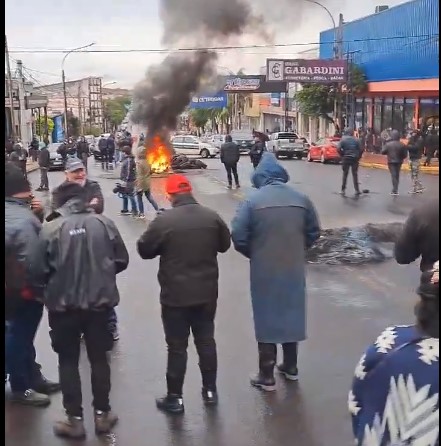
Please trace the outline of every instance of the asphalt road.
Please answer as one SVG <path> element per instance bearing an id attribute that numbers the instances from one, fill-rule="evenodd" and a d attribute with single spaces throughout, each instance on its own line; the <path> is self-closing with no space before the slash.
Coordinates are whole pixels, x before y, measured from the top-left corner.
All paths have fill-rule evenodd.
<path id="1" fill-rule="evenodd" d="M 58 446 L 68 444 L 91 446 L 105 445 L 122 446 L 348 446 L 353 444 L 346 402 L 354 368 L 365 347 L 389 324 L 411 322 L 416 287 L 419 279 L 418 265 L 400 266 L 391 261 L 382 264 L 357 267 L 308 266 L 308 340 L 300 346 L 300 382 L 287 384 L 280 378 L 275 394 L 263 394 L 249 386 L 248 377 L 257 368 L 257 355 L 252 325 L 247 261 L 232 250 L 220 257 L 220 291 L 217 330 L 220 404 L 215 410 L 206 410 L 200 399 L 200 380 L 194 346 L 190 346 L 189 365 L 185 388 L 186 414 L 180 418 L 170 417 L 156 411 L 153 398 L 164 393 L 166 349 L 160 320 L 159 291 L 156 277 L 158 261 L 141 261 L 136 253 L 135 242 L 148 223 L 117 215 L 121 201 L 111 193 L 115 180 L 102 175 L 98 169 L 91 168 L 91 176 L 99 179 L 105 195 L 105 214 L 116 221 L 131 255 L 129 269 L 118 278 L 122 301 L 118 309 L 121 339 L 112 351 L 112 406 L 122 419 L 113 434 L 99 440 L 93 433 L 89 370 L 84 354 L 81 363 L 86 423 L 89 434 L 84 442 L 69 443 L 52 437 L 52 423 L 62 412 L 60 395 L 54 396 L 50 407 L 45 409 L 25 408 L 5 403 L 6 446 Z M 281 162 L 287 167 L 294 185 L 310 195 L 318 210 L 324 227 L 404 220 L 410 209 L 426 197 L 404 195 L 396 198 L 388 196 L 390 188 L 388 173 L 384 171 L 361 169 L 361 182 L 372 192 L 357 200 L 339 197 L 340 167 L 324 166 L 294 160 Z M 215 209 L 229 222 L 239 201 L 251 186 L 248 179 L 251 169 L 245 157 L 240 164 L 243 188 L 239 191 L 228 191 L 223 183 L 225 175 L 218 160 L 208 160 L 209 170 L 189 173 L 198 201 Z M 56 357 L 50 348 L 46 316 L 36 340 L 38 358 L 47 376 L 54 379 L 57 375 Z M 164 179 L 154 179 L 153 192 L 161 204 L 166 205 L 163 189 Z M 423 178 L 428 188 L 426 195 L 438 193 L 438 177 L 428 177 Z M 63 173 L 50 173 L 51 188 L 62 180 Z M 405 178 L 401 190 L 408 192 L 409 179 Z M 36 183 L 37 173 L 32 173 L 31 178 Z"/>

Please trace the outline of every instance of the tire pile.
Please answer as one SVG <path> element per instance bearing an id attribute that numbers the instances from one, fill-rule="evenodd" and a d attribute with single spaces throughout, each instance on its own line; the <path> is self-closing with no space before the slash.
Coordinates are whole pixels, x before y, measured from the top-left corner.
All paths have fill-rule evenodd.
<path id="1" fill-rule="evenodd" d="M 207 165 L 200 160 L 196 159 L 190 159 L 184 155 L 173 155 L 171 162 L 171 167 L 173 171 L 185 170 L 198 169 L 206 169 Z"/>

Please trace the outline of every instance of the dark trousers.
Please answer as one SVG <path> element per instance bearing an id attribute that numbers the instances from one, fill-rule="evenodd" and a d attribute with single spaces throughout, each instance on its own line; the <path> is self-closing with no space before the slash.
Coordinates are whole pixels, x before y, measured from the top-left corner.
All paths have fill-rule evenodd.
<path id="1" fill-rule="evenodd" d="M 84 152 L 82 153 L 81 154 L 81 159 L 85 167 L 86 173 L 88 169 L 88 154 Z"/>
<path id="2" fill-rule="evenodd" d="M 187 355 L 188 339 L 191 331 L 193 333 L 194 341 L 199 358 L 199 365 L 202 377 L 203 387 L 208 390 L 216 391 L 217 363 L 217 355 L 216 346 L 214 338 L 214 322 L 216 311 L 216 303 L 186 307 L 176 307 L 162 306 L 162 318 L 168 351 L 167 376 L 166 374 L 168 395 L 169 394 L 182 396 L 183 386 L 187 364 Z"/>
<path id="3" fill-rule="evenodd" d="M 40 187 L 48 189 L 49 187 L 48 172 L 48 168 L 42 167 L 40 167 Z"/>
<path id="4" fill-rule="evenodd" d="M 426 150 L 426 159 L 424 163 L 424 166 L 429 166 L 431 165 L 431 161 L 434 156 L 436 149 L 432 148 Z"/>
<path id="5" fill-rule="evenodd" d="M 27 171 L 26 167 L 27 165 L 27 161 L 25 160 L 20 160 L 19 162 L 19 166 L 25 178 L 27 179 Z"/>
<path id="6" fill-rule="evenodd" d="M 101 151 L 101 162 L 102 170 L 109 170 L 109 156 L 107 151 Z"/>
<path id="7" fill-rule="evenodd" d="M 43 312 L 43 304 L 36 301 L 24 301 L 12 319 L 8 321 L 5 338 L 5 353 L 6 369 L 9 374 L 10 384 L 13 392 L 23 392 L 32 388 L 33 384 L 41 375 L 40 366 L 35 363 L 36 354 L 34 346 L 34 340 Z"/>
<path id="8" fill-rule="evenodd" d="M 80 347 L 80 337 L 83 332 L 88 357 L 91 369 L 91 380 L 94 410 L 106 412 L 110 410 L 109 395 L 111 386 L 110 375 L 110 367 L 107 355 L 113 344 L 112 336 L 108 327 L 110 310 L 94 311 L 77 310 L 62 312 L 49 312 L 50 335 L 53 349 L 58 355 L 59 363 L 59 375 L 64 407 L 68 415 L 81 417 L 83 412 L 82 405 L 82 393 L 79 369 Z"/>
<path id="9" fill-rule="evenodd" d="M 111 332 L 112 333 L 117 329 L 118 321 L 118 320 L 115 308 L 112 308 L 109 313 L 109 318 L 108 323 L 109 329 Z"/>
<path id="10" fill-rule="evenodd" d="M 233 177 L 234 175 L 234 180 L 237 187 L 239 184 L 239 179 L 237 169 L 237 163 L 233 164 L 225 164 L 225 168 L 227 173 L 228 184 L 231 186 L 233 181 Z"/>
<path id="11" fill-rule="evenodd" d="M 136 193 L 136 195 L 138 206 L 138 211 L 142 214 L 144 214 L 143 193 L 144 194 L 147 200 L 152 206 L 155 210 L 155 211 L 159 211 L 159 207 L 157 203 L 154 199 L 152 195 L 150 190 L 146 190 L 148 191 L 140 191 Z"/>
<path id="12" fill-rule="evenodd" d="M 342 191 L 346 190 L 347 181 L 349 170 L 351 170 L 355 192 L 359 192 L 358 171 L 359 165 L 359 161 L 355 159 L 347 159 L 343 158 L 342 163 L 343 176 L 342 179 Z"/>
<path id="13" fill-rule="evenodd" d="M 277 358 L 277 345 L 268 343 L 258 343 L 259 359 L 259 368 L 261 373 L 266 377 L 272 377 Z M 291 371 L 293 374 L 297 373 L 298 347 L 298 343 L 296 342 L 282 344 L 283 354 L 283 363 L 284 369 Z"/>
<path id="14" fill-rule="evenodd" d="M 389 163 L 388 166 L 391 175 L 392 185 L 392 193 L 398 193 L 400 174 L 402 164 L 400 163 Z"/>

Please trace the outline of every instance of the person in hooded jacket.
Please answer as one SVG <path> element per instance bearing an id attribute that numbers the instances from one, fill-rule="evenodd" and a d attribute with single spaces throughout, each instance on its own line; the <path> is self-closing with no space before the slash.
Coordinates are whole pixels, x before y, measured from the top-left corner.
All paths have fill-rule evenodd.
<path id="1" fill-rule="evenodd" d="M 100 152 L 101 156 L 101 162 L 102 170 L 109 170 L 109 162 L 108 143 L 108 139 L 104 136 L 106 135 L 101 135 L 101 136 L 98 142 L 98 148 Z"/>
<path id="2" fill-rule="evenodd" d="M 390 134 L 391 140 L 385 143 L 382 152 L 383 155 L 387 155 L 387 161 L 389 170 L 391 175 L 392 183 L 392 190 L 391 195 L 398 195 L 398 191 L 400 175 L 401 168 L 403 163 L 407 156 L 407 149 L 405 145 L 400 141 L 400 133 L 396 130 L 392 130 Z"/>
<path id="3" fill-rule="evenodd" d="M 347 178 L 350 170 L 351 170 L 356 197 L 361 194 L 359 187 L 358 174 L 359 162 L 363 154 L 363 150 L 359 140 L 354 137 L 352 129 L 347 129 L 339 144 L 338 150 L 342 158 L 342 162 L 343 176 L 342 181 L 341 194 L 345 196 L 346 190 Z"/>
<path id="4" fill-rule="evenodd" d="M 37 191 L 49 191 L 49 186 L 48 171 L 50 167 L 50 153 L 46 144 L 45 144 L 39 152 L 38 157 L 38 162 L 40 170 L 40 185 Z"/>
<path id="5" fill-rule="evenodd" d="M 407 147 L 412 184 L 412 189 L 408 192 L 414 194 L 423 192 L 424 188 L 419 178 L 421 159 L 423 155 L 424 149 L 424 141 L 422 137 L 418 131 L 413 131 L 410 137 L 408 142 Z"/>
<path id="6" fill-rule="evenodd" d="M 121 165 L 120 178 L 123 182 L 125 189 L 126 193 L 122 196 L 123 208 L 120 212 L 120 215 L 125 215 L 123 216 L 131 215 L 134 217 L 138 217 L 138 210 L 135 195 L 136 169 L 136 161 L 134 156 L 133 156 L 131 147 L 123 147 L 123 160 Z M 128 207 L 129 200 L 131 205 L 131 212 L 129 212 Z"/>
<path id="7" fill-rule="evenodd" d="M 237 188 L 241 187 L 240 186 L 237 168 L 237 165 L 240 159 L 240 150 L 238 145 L 233 142 L 231 135 L 226 135 L 225 139 L 225 143 L 221 145 L 220 152 L 220 160 L 224 164 L 227 174 L 228 186 L 231 190 L 232 187 L 233 175 L 236 187 Z"/>
<path id="8" fill-rule="evenodd" d="M 116 275 L 125 270 L 129 262 L 129 255 L 116 225 L 109 219 L 94 212 L 89 206 L 89 201 L 86 189 L 77 183 L 67 182 L 59 186 L 59 202 L 60 206 L 50 222 L 45 224 L 40 234 L 40 239 L 31 260 L 37 271 L 38 283 L 46 287 L 44 301 L 49 314 L 50 335 L 53 349 L 58 354 L 60 382 L 66 418 L 54 424 L 54 433 L 58 436 L 73 438 L 83 438 L 85 434 L 83 419 L 81 384 L 79 371 L 80 341 L 83 333 L 91 369 L 91 375 L 95 428 L 97 434 L 107 434 L 119 419 L 111 410 L 109 400 L 110 386 L 110 367 L 107 353 L 113 343 L 108 321 L 111 311 L 119 302 L 119 294 L 116 282 Z"/>
<path id="9" fill-rule="evenodd" d="M 256 135 L 254 139 L 254 143 L 250 150 L 249 154 L 251 162 L 255 169 L 258 165 L 262 157 L 262 155 L 266 149 L 265 147 L 265 143 L 264 143 L 259 135 Z"/>
<path id="10" fill-rule="evenodd" d="M 85 167 L 86 173 L 87 171 L 88 157 L 89 157 L 90 151 L 89 145 L 84 136 L 81 136 L 76 146 L 77 155 L 78 157 L 83 163 Z"/>
<path id="11" fill-rule="evenodd" d="M 17 165 L 21 170 L 25 178 L 27 178 L 26 164 L 27 164 L 28 153 L 27 151 L 23 146 L 21 142 L 17 142 L 14 146 L 13 149 L 14 149 L 9 158 L 9 160 Z"/>
<path id="12" fill-rule="evenodd" d="M 250 260 L 251 296 L 254 320 L 255 334 L 258 345 L 259 359 L 259 372 L 251 381 L 252 385 L 263 390 L 270 391 L 275 390 L 274 369 L 277 357 L 277 344 L 282 344 L 284 356 L 278 370 L 286 379 L 294 381 L 298 379 L 298 343 L 306 339 L 305 252 L 320 236 L 320 225 L 314 206 L 308 197 L 288 185 L 289 177 L 287 172 L 278 162 L 272 153 L 265 152 L 252 177 L 252 183 L 256 189 L 239 207 L 232 223 L 232 239 L 235 249 Z"/>

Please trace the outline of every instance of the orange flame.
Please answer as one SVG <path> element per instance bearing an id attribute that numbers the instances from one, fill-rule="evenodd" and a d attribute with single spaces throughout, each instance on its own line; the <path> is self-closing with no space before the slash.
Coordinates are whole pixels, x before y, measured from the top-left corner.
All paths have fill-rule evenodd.
<path id="1" fill-rule="evenodd" d="M 170 167 L 171 163 L 171 152 L 169 148 L 159 136 L 155 136 L 152 140 L 146 142 L 146 152 L 147 162 L 149 163 L 152 173 L 162 173 L 168 171 Z"/>

